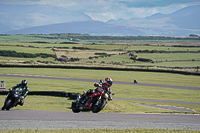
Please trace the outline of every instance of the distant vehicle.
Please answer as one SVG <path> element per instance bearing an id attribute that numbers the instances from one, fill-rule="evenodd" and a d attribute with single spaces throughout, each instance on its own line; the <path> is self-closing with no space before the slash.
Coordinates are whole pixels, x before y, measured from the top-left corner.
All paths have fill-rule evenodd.
<path id="1" fill-rule="evenodd" d="M 136 79 L 134 79 L 134 83 L 138 83 Z"/>

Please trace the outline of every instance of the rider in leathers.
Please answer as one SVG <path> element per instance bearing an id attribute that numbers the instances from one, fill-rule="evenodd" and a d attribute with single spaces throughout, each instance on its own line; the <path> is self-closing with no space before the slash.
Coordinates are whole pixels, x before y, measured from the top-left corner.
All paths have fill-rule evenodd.
<path id="1" fill-rule="evenodd" d="M 111 89 L 110 88 L 112 85 L 112 79 L 108 77 L 107 79 L 106 77 L 104 83 L 101 79 L 99 83 L 95 83 L 94 86 L 97 87 L 95 90 L 93 89 L 88 90 L 81 99 L 83 99 L 89 95 L 91 95 L 91 99 L 88 100 L 87 103 L 90 110 L 92 106 L 92 103 L 98 99 L 101 95 L 103 91 L 106 92 L 111 93 Z M 107 100 L 112 100 L 112 97 L 111 97 Z"/>
<path id="2" fill-rule="evenodd" d="M 27 80 L 22 80 L 21 83 L 17 84 L 18 85 L 11 87 L 13 88 L 8 89 L 11 91 L 16 89 L 17 88 L 22 88 L 22 96 L 20 98 L 20 102 L 18 104 L 22 106 L 23 106 L 25 97 L 26 97 L 29 91 L 29 89 L 27 85 Z M 6 103 L 9 98 L 11 95 L 11 93 L 9 92 L 6 98 L 5 103 Z M 2 108 L 3 111 L 5 104 L 4 105 Z"/>

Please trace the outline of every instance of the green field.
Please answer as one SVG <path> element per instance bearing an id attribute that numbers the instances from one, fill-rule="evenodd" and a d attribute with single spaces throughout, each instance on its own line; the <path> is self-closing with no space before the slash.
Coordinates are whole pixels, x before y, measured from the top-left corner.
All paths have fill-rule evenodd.
<path id="1" fill-rule="evenodd" d="M 180 51 L 184 52 L 189 51 L 199 51 L 200 49 L 200 47 L 188 47 L 190 46 L 186 47 L 180 47 L 166 46 L 152 46 L 138 45 L 139 46 L 135 45 L 131 45 L 127 50 L 133 50 L 137 51 L 138 50 L 146 50 L 153 51 L 151 50 L 162 51 L 172 52 L 175 51 Z"/>
<path id="2" fill-rule="evenodd" d="M 14 51 L 22 53 L 33 53 L 31 54 L 40 53 L 53 54 L 53 51 L 49 48 L 36 48 L 24 47 L 10 46 L 0 46 L 0 49 L 3 50 L 7 50 Z"/>
<path id="3" fill-rule="evenodd" d="M 83 35 L 66 34 L 56 34 L 52 35 L 10 35 L 0 36 L 0 50 L 8 50 L 15 51 L 19 53 L 30 53 L 34 54 L 39 53 L 50 54 L 54 55 L 58 58 L 65 59 L 75 58 L 79 60 L 74 61 L 81 64 L 90 66 L 92 65 L 99 66 L 103 66 L 105 65 L 115 67 L 116 64 L 119 67 L 142 67 L 151 66 L 160 67 L 173 67 L 178 67 L 183 69 L 183 71 L 193 72 L 200 72 L 196 70 L 200 65 L 200 58 L 199 54 L 200 48 L 200 42 L 198 39 L 184 38 L 150 37 L 104 37 Z M 32 58 L 13 57 L 5 56 L 0 56 L 0 63 L 6 64 L 10 63 L 15 64 L 23 64 L 24 62 L 27 64 L 56 64 L 75 65 L 73 60 L 72 61 L 55 61 L 55 58 L 40 58 L 42 57 Z M 145 62 L 137 59 L 141 58 L 152 60 L 151 62 Z M 137 56 L 135 60 L 131 59 L 130 53 Z M 105 54 L 103 57 L 99 57 L 102 53 Z M 54 48 L 54 51 L 51 49 Z M 144 38 L 144 40 L 140 39 Z"/>
<path id="4" fill-rule="evenodd" d="M 75 62 L 85 63 L 86 66 L 88 64 L 84 62 L 102 63 L 97 65 L 109 64 L 108 63 L 113 65 L 118 64 L 125 66 L 142 65 L 146 66 L 150 65 L 155 66 L 178 67 L 196 67 L 200 65 L 199 62 L 200 40 L 197 38 L 181 38 L 159 37 L 123 37 L 99 36 L 95 36 L 76 34 L 54 34 L 50 35 L 0 35 L 0 50 L 8 50 L 25 53 L 41 53 L 56 54 L 57 58 L 63 57 L 76 58 L 81 60 Z M 128 57 L 129 53 L 134 53 L 134 55 L 137 55 L 137 59 L 140 58 L 150 59 L 154 61 L 154 65 L 149 62 L 134 61 Z M 112 53 L 118 56 L 104 56 L 104 58 L 95 58 L 99 56 L 94 54 L 99 52 L 108 54 Z M 20 61 L 28 61 L 33 60 L 37 65 L 37 59 L 25 59 L 18 57 L 11 57 L 15 60 Z M 77 48 L 75 47 L 90 49 L 85 53 L 85 49 L 81 49 L 74 52 L 70 53 L 68 49 Z M 4 57 L 0 56 L 0 60 L 4 61 L 13 60 L 8 57 Z M 137 51 L 145 51 L 146 49 L 150 53 L 137 53 Z M 72 62 L 58 62 L 56 64 L 69 64 Z M 120 53 L 128 53 L 125 55 L 117 55 Z M 50 48 L 56 48 L 54 52 Z M 50 61 L 55 59 L 47 59 L 46 61 Z M 90 60 L 89 57 L 96 57 Z M 189 63 L 190 60 L 194 61 L 191 63 Z M 40 60 L 45 61 L 45 59 L 39 59 Z M 10 61 L 7 63 L 15 63 Z M 172 64 L 171 61 L 176 61 Z M 158 52 L 158 51 L 162 51 L 162 53 Z M 175 63 L 177 65 L 171 65 Z M 83 59 L 86 61 L 81 61 Z M 88 56 L 83 55 L 87 54 Z M 150 51 L 154 51 L 153 53 Z M 155 53 L 156 51 L 159 53 Z M 133 52 L 136 51 L 136 53 Z"/>
<path id="5" fill-rule="evenodd" d="M 162 73 L 146 72 L 135 72 L 117 71 L 95 70 L 73 69 L 56 69 L 46 68 L 42 69 L 36 68 L 0 68 L 1 73 L 13 74 L 36 75 L 48 76 L 61 77 L 76 78 L 91 79 L 97 79 L 95 80 L 103 79 L 108 76 L 112 77 L 114 81 L 127 81 L 132 82 L 134 78 L 137 78 L 139 82 L 147 83 L 168 84 L 174 85 L 195 86 L 200 86 L 199 82 L 200 78 L 199 76 L 194 76 L 175 74 Z M 112 92 L 116 94 L 112 97 L 114 98 L 146 99 L 159 100 L 179 101 L 196 102 L 200 102 L 200 97 L 199 99 L 200 91 L 178 89 L 164 88 L 141 86 L 125 85 L 113 84 L 112 88 Z M 174 111 L 141 105 L 136 103 L 157 104 L 175 106 L 185 107 L 196 110 L 196 114 L 200 112 L 200 105 L 180 104 L 157 103 L 155 102 L 133 101 L 119 100 L 114 100 L 110 102 L 109 101 L 106 107 L 102 112 L 108 112 L 131 113 L 145 112 L 156 113 L 172 113 L 177 111 Z M 89 89 L 94 89 L 93 82 L 69 81 L 61 80 L 39 79 L 27 78 L 29 87 L 31 91 L 60 91 L 80 93 Z M 67 98 L 49 97 L 35 96 L 28 96 L 23 107 L 18 106 L 17 109 L 40 110 L 67 111 L 71 111 L 70 107 L 72 101 Z M 6 81 L 8 88 L 20 82 L 24 78 L 4 77 L 0 79 Z M 5 96 L 0 96 L 1 101 L 4 101 Z M 2 107 L 3 102 L 0 105 Z M 39 101 L 43 101 L 42 103 Z"/>
<path id="6" fill-rule="evenodd" d="M 57 38 L 53 39 L 49 38 L 52 36 L 41 35 L 43 36 L 37 35 L 39 36 L 35 35 L 5 35 L 5 36 L 3 35 L 1 36 L 0 37 L 0 41 L 5 42 L 46 42 L 50 43 L 61 42 L 67 41 L 65 39 L 61 39 Z"/>
<path id="7" fill-rule="evenodd" d="M 22 48 L 25 47 L 33 48 L 34 47 L 43 49 L 44 48 L 49 48 L 49 49 L 54 47 L 59 48 L 68 47 L 70 48 L 75 47 L 80 45 L 78 44 L 67 44 L 53 43 L 34 43 L 20 42 L 0 42 L 0 45 L 5 46 L 7 46 L 9 48 L 11 46 L 17 46 L 21 48 L 22 46 Z"/>
<path id="8" fill-rule="evenodd" d="M 101 67 L 105 66 L 112 67 L 126 67 L 133 68 L 141 66 L 145 69 L 151 66 L 160 69 L 162 66 L 172 71 L 175 67 L 184 68 L 183 71 L 199 73 L 200 70 L 196 69 L 200 66 L 200 40 L 198 39 L 185 38 L 155 37 L 119 37 L 96 36 L 73 34 L 53 34 L 51 35 L 0 35 L 0 50 L 6 50 L 15 51 L 19 53 L 32 53 L 30 54 L 42 53 L 56 55 L 57 58 L 61 58 L 65 57 L 72 58 L 77 58 L 81 60 L 73 62 L 56 61 L 53 57 L 44 58 L 40 57 L 34 58 L 28 58 L 4 56 L 0 56 L 0 64 L 23 64 L 48 65 L 96 66 Z M 174 101 L 193 102 L 200 102 L 200 91 L 179 89 L 153 87 L 130 85 L 122 85 L 114 83 L 111 88 L 113 93 L 115 93 L 113 101 L 109 101 L 105 108 L 100 112 L 131 113 L 191 113 L 200 114 L 200 105 L 196 104 L 185 104 L 156 102 L 144 101 L 141 99 Z M 166 73 L 138 71 L 122 71 L 110 70 L 78 69 L 30 68 L 0 67 L 0 73 L 9 74 L 34 75 L 75 78 L 88 79 L 94 79 L 97 81 L 106 77 L 110 77 L 115 81 L 121 81 L 132 82 L 135 78 L 142 83 L 149 83 L 173 85 L 200 87 L 200 76 Z M 30 78 L 26 78 L 28 81 L 28 85 L 31 91 L 59 91 L 81 93 L 89 89 L 94 89 L 93 82 L 72 81 Z M 18 106 L 14 109 L 23 110 L 65 111 L 71 113 L 71 104 L 74 100 L 67 98 L 60 97 L 40 96 L 28 95 L 23 106 Z M 122 130 L 110 129 L 62 129 L 60 130 L 0 130 L 0 132 L 8 133 L 11 132 L 19 133 L 28 132 L 34 133 L 47 132 L 72 132 L 76 133 L 83 132 L 87 133 L 112 132 L 126 133 L 130 132 L 153 133 L 171 133 L 175 132 L 179 133 L 196 133 L 200 131 L 187 130 L 141 129 L 126 129 Z M 158 105 L 178 107 L 187 108 L 195 110 L 197 112 L 183 112 L 147 106 L 143 105 L 142 103 L 150 105 Z M 24 78 L 10 77 L 0 77 L 1 81 L 5 81 L 7 84 L 7 89 L 17 84 Z M 140 58 L 151 59 L 153 62 L 146 62 L 130 59 L 129 53 L 137 55 L 137 59 Z M 0 107 L 2 107 L 6 95 L 0 95 Z M 127 100 L 119 100 L 115 98 L 121 98 L 138 99 L 137 101 Z M 99 58 L 100 54 L 111 54 L 115 56 L 106 56 Z"/>
<path id="9" fill-rule="evenodd" d="M 139 82 L 148 83 L 167 84 L 176 85 L 191 86 L 195 86 L 200 87 L 200 86 L 199 82 L 200 78 L 199 76 L 186 75 L 178 74 L 162 73 L 150 72 L 128 71 L 105 70 L 101 70 L 73 69 L 63 69 L 43 68 L 39 68 L 41 69 L 35 68 L 5 68 L 1 67 L 0 69 L 0 73 L 15 74 L 37 75 L 49 76 L 62 77 L 76 78 L 91 79 L 95 79 L 98 81 L 99 79 L 103 79 L 108 76 L 113 78 L 114 81 L 124 81 L 131 82 L 136 78 Z"/>
<path id="10" fill-rule="evenodd" d="M 149 37 L 129 37 L 95 36 L 76 34 L 53 34 L 49 35 L 0 35 L 0 50 L 6 50 L 15 51 L 19 53 L 29 53 L 33 54 L 40 53 L 56 55 L 53 57 L 44 58 L 40 57 L 32 58 L 28 58 L 4 56 L 0 56 L 0 64 L 15 64 L 28 65 L 32 64 L 37 65 L 50 65 L 89 66 L 96 66 L 101 67 L 105 66 L 110 67 L 132 68 L 139 67 L 146 69 L 150 66 L 154 67 L 154 69 L 161 69 L 174 70 L 174 67 L 185 68 L 179 70 L 196 73 L 199 73 L 200 59 L 199 53 L 200 49 L 200 40 L 197 38 L 193 38 Z M 165 73 L 130 71 L 100 70 L 70 69 L 36 68 L 6 68 L 0 67 L 0 73 L 13 74 L 36 75 L 73 78 L 93 79 L 97 80 L 107 77 L 112 77 L 114 81 L 123 81 L 132 82 L 136 78 L 138 82 L 147 83 L 163 84 L 200 87 L 200 77 L 198 76 Z M 200 91 L 178 89 L 162 88 L 141 86 L 123 85 L 114 84 L 112 89 L 115 94 L 114 98 L 148 99 L 157 100 L 185 101 L 190 102 L 200 102 Z M 38 79 L 28 78 L 29 86 L 31 91 L 62 91 L 80 93 L 88 89 L 93 88 L 94 83 L 73 81 Z M 171 113 L 174 111 L 163 109 L 159 109 L 138 104 L 136 103 L 158 104 L 174 106 L 182 106 L 194 109 L 199 113 L 200 109 L 199 105 L 176 104 L 136 101 L 114 100 L 107 105 L 103 112 L 121 112 L 125 113 L 150 112 L 166 112 Z M 22 107 L 17 107 L 17 109 L 46 110 L 50 110 L 71 111 L 70 107 L 72 100 L 65 98 L 34 96 L 28 96 L 25 105 Z M 22 80 L 21 78 L 1 77 L 1 80 L 7 81 L 7 86 L 8 88 L 18 83 Z M 74 58 L 79 59 L 74 62 L 68 61 L 55 61 L 55 58 Z M 146 62 L 139 60 L 139 58 L 153 60 L 150 62 Z M 131 58 L 130 54 L 137 55 L 136 60 L 130 59 Z M 52 107 L 47 106 L 43 109 L 42 106 L 52 104 Z M 4 101 L 4 96 L 0 96 L 1 101 Z M 45 101 L 41 104 L 37 105 L 41 100 Z M 30 103 L 34 104 L 36 106 L 30 106 Z M 103 54 L 103 57 L 99 57 Z"/>

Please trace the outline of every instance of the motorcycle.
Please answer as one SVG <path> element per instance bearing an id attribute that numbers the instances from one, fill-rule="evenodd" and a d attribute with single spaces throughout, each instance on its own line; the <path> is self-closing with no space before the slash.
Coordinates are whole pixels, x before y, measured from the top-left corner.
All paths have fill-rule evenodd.
<path id="1" fill-rule="evenodd" d="M 22 96 L 22 88 L 17 88 L 14 90 L 10 90 L 8 95 L 7 95 L 3 108 L 2 106 L 2 110 L 6 110 L 4 109 L 9 110 L 11 110 L 9 109 L 15 106 L 16 107 L 17 106 L 21 96 Z"/>
<path id="2" fill-rule="evenodd" d="M 110 96 L 111 94 L 110 92 L 102 92 L 101 94 L 97 93 L 94 93 L 86 97 L 82 100 L 81 101 L 81 97 L 85 94 L 81 95 L 79 94 L 78 93 L 76 102 L 72 102 L 72 106 L 71 107 L 73 112 L 75 113 L 79 113 L 80 111 L 87 112 L 92 111 L 93 113 L 97 113 L 101 111 L 105 106 L 106 105 L 108 100 L 113 98 Z M 96 96 L 99 95 L 100 95 L 97 99 L 93 101 L 94 102 L 90 104 L 92 105 L 91 108 L 90 110 L 87 103 L 87 101 Z M 112 94 L 113 96 L 114 94 L 114 93 Z"/>

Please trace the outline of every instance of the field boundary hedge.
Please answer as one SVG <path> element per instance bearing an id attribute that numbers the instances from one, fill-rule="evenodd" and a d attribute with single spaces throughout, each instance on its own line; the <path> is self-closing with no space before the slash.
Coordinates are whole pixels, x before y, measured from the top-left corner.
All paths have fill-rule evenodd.
<path id="1" fill-rule="evenodd" d="M 153 72 L 157 72 L 174 73 L 188 75 L 196 75 L 200 76 L 200 73 L 194 72 L 183 71 L 179 70 L 174 70 L 177 69 L 179 68 L 171 68 L 170 70 L 165 68 L 161 69 L 163 68 L 155 69 L 157 68 L 151 68 L 147 66 L 146 67 L 134 68 L 125 68 L 117 67 L 117 68 L 113 66 L 114 67 L 109 67 L 103 66 L 105 67 L 93 66 L 70 66 L 54 65 L 23 65 L 19 64 L 21 65 L 13 64 L 0 64 L 0 67 L 20 67 L 25 68 L 23 67 L 29 68 L 27 67 L 32 68 L 55 68 L 72 69 L 85 69 L 102 70 L 112 70 L 129 71 L 140 71 Z"/>
<path id="2" fill-rule="evenodd" d="M 78 93 L 69 92 L 65 92 L 51 91 L 31 91 L 27 94 L 29 95 L 33 95 L 48 96 L 63 97 L 67 97 L 74 100 L 75 98 L 76 100 L 77 94 Z M 0 95 L 7 95 L 8 93 L 8 91 L 0 91 Z"/>

